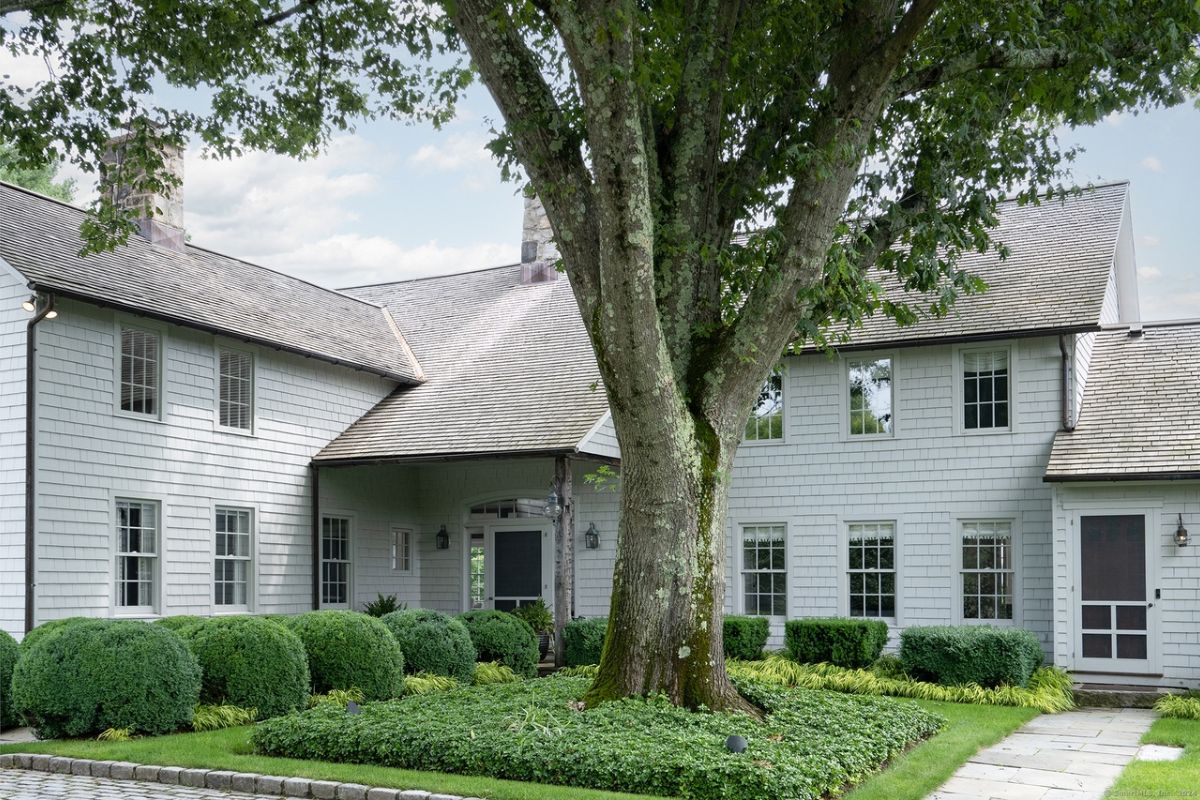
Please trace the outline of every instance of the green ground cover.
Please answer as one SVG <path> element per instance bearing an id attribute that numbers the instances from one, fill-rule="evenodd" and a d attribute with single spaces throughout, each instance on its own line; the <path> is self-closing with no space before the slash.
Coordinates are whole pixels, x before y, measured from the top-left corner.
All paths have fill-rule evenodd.
<path id="1" fill-rule="evenodd" d="M 1186 748 L 1181 760 L 1169 762 L 1134 761 L 1122 773 L 1115 784 L 1106 795 L 1107 800 L 1125 800 L 1129 798 L 1200 798 L 1200 721 L 1188 719 L 1159 718 L 1142 738 L 1143 743 Z"/>

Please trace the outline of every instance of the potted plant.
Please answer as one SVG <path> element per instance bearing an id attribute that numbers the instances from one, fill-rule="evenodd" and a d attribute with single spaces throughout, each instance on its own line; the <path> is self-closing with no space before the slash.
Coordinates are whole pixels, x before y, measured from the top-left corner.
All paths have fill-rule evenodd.
<path id="1" fill-rule="evenodd" d="M 553 616 L 541 597 L 534 601 L 520 606 L 510 612 L 530 625 L 538 637 L 540 659 L 544 660 L 549 650 L 551 633 L 553 629 Z"/>

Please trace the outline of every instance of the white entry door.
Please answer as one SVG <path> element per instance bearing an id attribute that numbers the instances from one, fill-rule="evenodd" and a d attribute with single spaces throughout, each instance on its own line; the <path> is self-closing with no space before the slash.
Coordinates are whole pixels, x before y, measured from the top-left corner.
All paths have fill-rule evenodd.
<path id="1" fill-rule="evenodd" d="M 548 527 L 525 523 L 489 526 L 485 529 L 484 548 L 485 600 L 484 607 L 507 611 L 542 598 L 549 607 L 553 606 L 553 537 Z"/>
<path id="2" fill-rule="evenodd" d="M 1149 528 L 1147 515 L 1134 513 L 1100 514 L 1081 512 L 1077 518 L 1076 556 L 1076 668 L 1083 671 L 1119 674 L 1148 674 L 1158 672 L 1158 645 L 1156 591 L 1153 585 L 1154 539 Z"/>

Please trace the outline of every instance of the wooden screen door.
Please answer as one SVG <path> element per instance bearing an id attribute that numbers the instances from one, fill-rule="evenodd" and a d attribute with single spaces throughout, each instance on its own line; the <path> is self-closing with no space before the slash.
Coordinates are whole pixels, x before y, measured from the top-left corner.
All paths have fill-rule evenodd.
<path id="1" fill-rule="evenodd" d="M 1152 552 L 1146 529 L 1146 516 L 1142 514 L 1084 515 L 1079 516 L 1078 571 L 1079 601 L 1077 611 L 1077 668 L 1086 671 L 1121 673 L 1150 673 L 1157 662 L 1153 592 L 1148 581 Z"/>
<path id="2" fill-rule="evenodd" d="M 489 607 L 499 610 L 508 611 L 545 596 L 548 567 L 552 567 L 545 555 L 546 534 L 542 529 L 534 528 L 497 526 L 488 530 L 490 557 L 487 564 Z"/>

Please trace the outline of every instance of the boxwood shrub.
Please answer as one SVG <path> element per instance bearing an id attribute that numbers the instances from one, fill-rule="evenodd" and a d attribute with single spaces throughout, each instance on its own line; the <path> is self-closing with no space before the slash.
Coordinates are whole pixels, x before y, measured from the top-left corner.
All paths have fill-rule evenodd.
<path id="1" fill-rule="evenodd" d="M 181 635 L 199 662 L 202 672 L 201 702 L 218 706 L 227 704 L 257 711 L 258 718 L 263 719 L 306 708 L 309 694 L 310 680 L 306 651 L 300 638 L 282 624 L 251 616 L 211 618 L 183 628 Z"/>
<path id="2" fill-rule="evenodd" d="M 23 651 L 14 671 L 13 690 L 18 713 L 43 738 L 77 737 L 97 734 L 109 728 L 129 728 L 139 734 L 164 734 L 189 726 L 200 694 L 201 678 L 200 666 L 179 635 L 164 627 L 136 621 L 94 620 L 63 627 L 57 634 L 42 636 Z"/>
<path id="3" fill-rule="evenodd" d="M 351 716 L 331 705 L 261 723 L 251 736 L 256 750 L 263 755 L 477 775 L 595 789 L 708 800 L 754 800 L 777 797 L 810 800 L 842 793 L 847 784 L 861 780 L 907 747 L 939 730 L 943 720 L 912 703 L 877 697 L 859 697 L 740 681 L 739 689 L 769 712 L 764 723 L 740 714 L 689 711 L 659 697 L 613 701 L 582 712 L 571 707 L 588 686 L 588 678 L 554 678 L 457 689 L 364 706 L 360 714 Z M 724 742 L 731 733 L 744 736 L 750 745 L 744 754 L 729 753 Z"/>
<path id="4" fill-rule="evenodd" d="M 469 632 L 462 621 L 433 610 L 412 609 L 394 611 L 381 616 L 382 620 L 396 638 L 404 655 L 406 671 L 411 674 L 422 672 L 451 677 L 462 682 L 470 682 L 475 668 L 476 653 Z"/>
<path id="5" fill-rule="evenodd" d="M 154 624 L 161 625 L 182 634 L 185 629 L 202 624 L 210 618 L 196 615 L 177 615 L 160 618 Z"/>
<path id="6" fill-rule="evenodd" d="M 63 630 L 76 624 L 96 621 L 99 618 L 93 617 L 74 616 L 47 621 L 35 627 L 22 638 L 21 645 L 22 651 L 26 650 L 41 638 L 57 631 Z"/>
<path id="7" fill-rule="evenodd" d="M 600 663 L 607 626 L 607 617 L 597 617 L 595 618 L 580 618 L 569 621 L 564 628 L 564 658 L 567 666 L 580 666 Z"/>
<path id="8" fill-rule="evenodd" d="M 14 638 L 5 631 L 0 630 L 0 731 L 15 726 L 18 721 L 11 695 L 12 677 L 14 668 L 20 654 L 20 647 Z"/>
<path id="9" fill-rule="evenodd" d="M 1027 686 L 1031 673 L 1044 662 L 1044 653 L 1036 635 L 1024 629 L 969 625 L 965 626 L 936 626 L 907 628 L 901 635 L 900 658 L 907 672 L 914 677 L 948 685 L 975 683 L 987 688 L 1002 685 Z"/>
<path id="10" fill-rule="evenodd" d="M 723 631 L 724 652 L 726 657 L 744 660 L 757 660 L 761 658 L 770 632 L 769 622 L 765 617 L 728 615 L 723 620 Z"/>
<path id="11" fill-rule="evenodd" d="M 867 668 L 878 659 L 888 639 L 888 627 L 886 623 L 878 620 L 835 618 L 812 619 L 790 620 L 785 623 L 785 646 L 789 657 L 800 663 L 812 663 L 827 662 L 845 668 Z"/>
<path id="12" fill-rule="evenodd" d="M 404 663 L 401 649 L 386 625 L 378 619 L 360 612 L 327 610 L 309 612 L 288 619 L 288 627 L 300 637 L 307 654 L 313 692 L 321 695 L 333 690 L 361 689 L 366 700 L 397 698 L 402 692 Z"/>
<path id="13" fill-rule="evenodd" d="M 517 674 L 523 677 L 536 677 L 539 656 L 537 636 L 528 624 L 514 615 L 499 611 L 482 610 L 466 612 L 458 617 L 466 626 L 474 648 L 476 661 L 496 661 L 509 667 Z"/>

